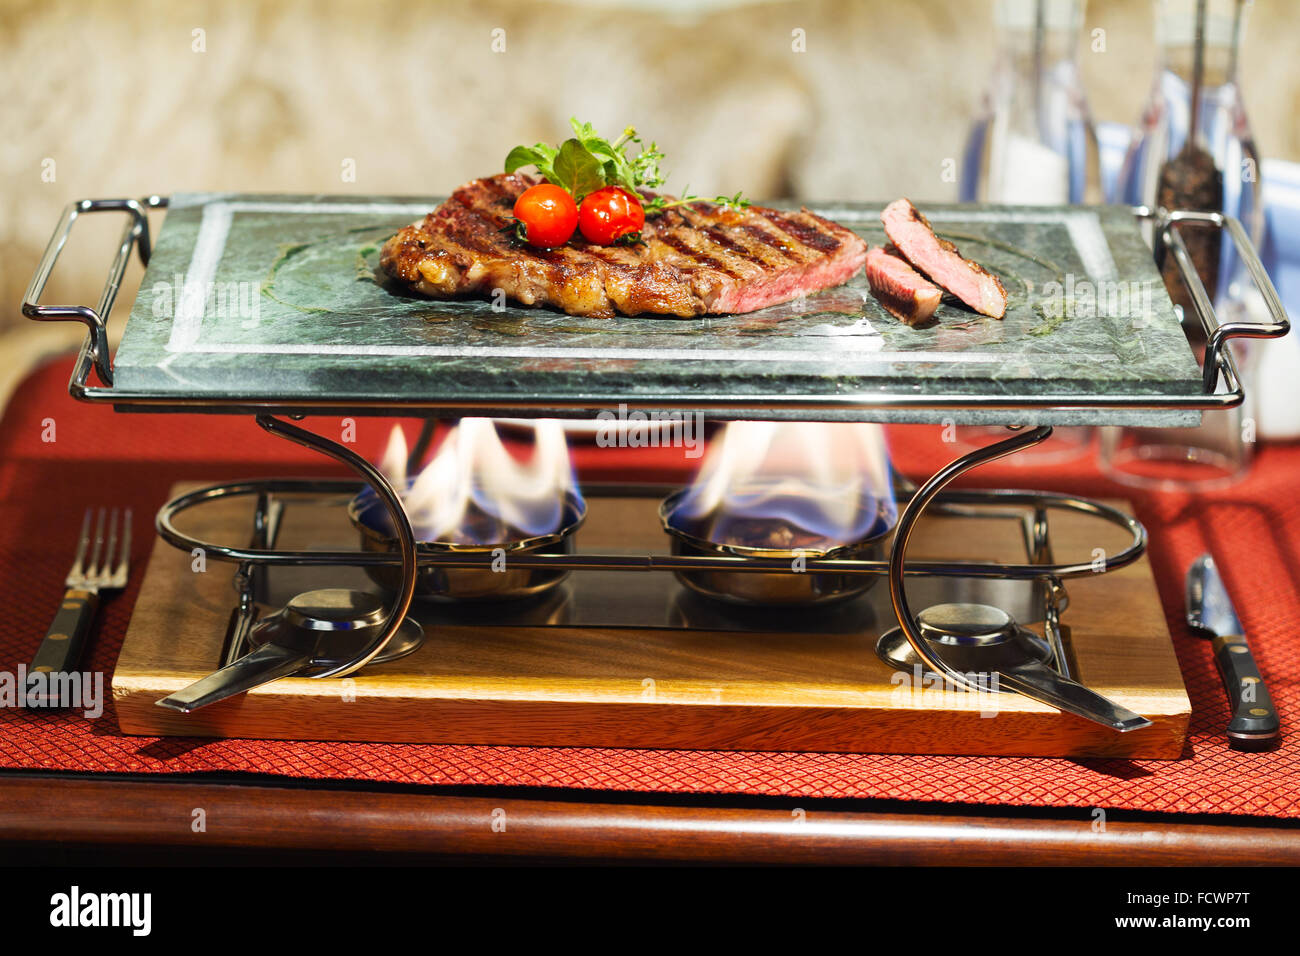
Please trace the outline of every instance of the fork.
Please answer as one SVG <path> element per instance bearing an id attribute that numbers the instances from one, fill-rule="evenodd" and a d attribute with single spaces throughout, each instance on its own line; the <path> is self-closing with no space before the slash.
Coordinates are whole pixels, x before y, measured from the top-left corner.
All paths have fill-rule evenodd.
<path id="1" fill-rule="evenodd" d="M 124 588 L 127 580 L 131 542 L 131 510 L 126 508 L 124 521 L 119 521 L 121 514 L 115 507 L 108 518 L 108 536 L 105 548 L 105 508 L 99 508 L 92 542 L 91 528 L 93 508 L 88 508 L 85 514 L 74 562 L 65 581 L 66 592 L 60 607 L 31 664 L 31 672 L 68 673 L 77 664 L 100 601 L 100 592 Z"/>

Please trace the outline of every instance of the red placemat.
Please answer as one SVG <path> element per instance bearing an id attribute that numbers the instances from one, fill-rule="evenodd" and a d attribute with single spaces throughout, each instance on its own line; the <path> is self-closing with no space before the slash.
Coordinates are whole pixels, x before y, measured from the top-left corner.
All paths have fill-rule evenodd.
<path id="1" fill-rule="evenodd" d="M 1007 805 L 1094 807 L 1300 817 L 1300 769 L 1290 719 L 1300 711 L 1296 631 L 1300 628 L 1300 446 L 1263 447 L 1248 479 L 1229 490 L 1199 496 L 1134 494 L 1101 478 L 1090 458 L 1034 468 L 998 462 L 970 475 L 970 485 L 1032 487 L 1130 499 L 1151 533 L 1150 555 L 1194 711 L 1187 759 L 1176 761 L 1087 760 L 334 743 L 125 737 L 118 732 L 111 700 L 99 718 L 0 707 L 0 767 L 82 771 L 168 773 L 227 771 L 443 785 L 516 785 L 651 792 L 768 794 L 804 797 L 865 797 Z M 10 675 L 29 661 L 56 609 L 84 508 L 93 503 L 135 508 L 135 572 L 125 593 L 107 601 L 85 668 L 110 676 L 149 552 L 152 515 L 174 482 L 269 475 L 338 474 L 341 470 L 299 447 L 264 434 L 249 417 L 115 414 L 108 408 L 80 405 L 66 396 L 67 360 L 42 367 L 18 388 L 0 423 L 0 669 Z M 1231 752 L 1222 736 L 1229 712 L 1207 642 L 1189 635 L 1181 616 L 1182 574 L 1194 557 L 1207 549 L 1217 556 L 1283 720 L 1283 746 L 1270 754 Z M 679 450 L 579 447 L 574 455 L 583 478 L 680 478 L 696 464 Z M 914 477 L 924 476 L 955 455 L 936 426 L 890 428 L 895 465 Z M 355 449 L 374 459 L 386 440 L 391 421 L 357 418 Z M 321 434 L 341 439 L 346 421 L 316 417 L 305 424 Z"/>

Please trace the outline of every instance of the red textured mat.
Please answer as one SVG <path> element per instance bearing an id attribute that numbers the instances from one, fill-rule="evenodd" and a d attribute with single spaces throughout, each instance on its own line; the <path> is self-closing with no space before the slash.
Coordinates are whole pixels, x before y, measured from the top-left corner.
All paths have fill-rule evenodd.
<path id="1" fill-rule="evenodd" d="M 541 786 L 604 790 L 768 794 L 807 797 L 866 797 L 1011 805 L 1096 807 L 1300 817 L 1300 766 L 1292 727 L 1300 706 L 1298 634 L 1300 627 L 1300 446 L 1263 447 L 1248 480 L 1229 490 L 1205 496 L 1133 494 L 1100 478 L 1090 457 L 1039 468 L 999 462 L 970 476 L 970 484 L 1045 488 L 1100 496 L 1129 497 L 1151 533 L 1150 554 L 1194 711 L 1188 758 L 1177 761 L 1084 760 L 367 744 L 125 737 L 118 733 L 111 700 L 97 719 L 0 707 L 0 767 L 159 773 L 231 771 L 428 784 Z M 40 369 L 17 390 L 0 425 L 0 670 L 12 674 L 29 661 L 57 607 L 83 510 L 92 503 L 135 508 L 134 574 L 126 592 L 107 601 L 85 668 L 104 673 L 106 687 L 149 553 L 152 516 L 173 482 L 255 476 L 340 473 L 307 451 L 263 433 L 249 417 L 120 414 L 74 402 L 66 395 L 68 360 Z M 1207 643 L 1190 635 L 1181 618 L 1182 574 L 1204 549 L 1216 554 L 1282 718 L 1282 749 L 1268 754 L 1236 754 L 1223 740 L 1228 708 Z M 585 448 L 575 452 L 583 477 L 679 477 L 692 467 L 679 450 Z M 938 427 L 891 428 L 895 464 L 913 477 L 925 475 L 953 456 L 954 446 L 940 443 Z M 391 422 L 358 418 L 355 448 L 373 459 L 383 445 Z M 345 423 L 335 417 L 308 420 L 313 430 L 339 439 Z"/>

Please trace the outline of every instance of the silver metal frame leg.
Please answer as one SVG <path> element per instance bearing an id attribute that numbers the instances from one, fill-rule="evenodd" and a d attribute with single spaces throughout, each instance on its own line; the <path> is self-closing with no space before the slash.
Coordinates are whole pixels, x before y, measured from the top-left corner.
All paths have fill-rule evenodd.
<path id="1" fill-rule="evenodd" d="M 336 442 L 266 414 L 256 417 L 258 425 L 268 432 L 328 456 L 350 467 L 374 490 L 388 510 L 402 558 L 401 585 L 384 627 L 377 637 L 351 661 L 313 676 L 318 678 L 341 677 L 354 673 L 382 652 L 401 625 L 413 601 L 417 571 L 417 552 L 414 531 L 398 495 L 380 471 L 359 455 Z"/>
<path id="2" fill-rule="evenodd" d="M 937 656 L 921 634 L 906 598 L 904 569 L 907 548 L 915 525 L 931 501 L 953 480 L 976 467 L 1040 443 L 1052 435 L 1053 426 L 1038 426 L 1018 433 L 1008 438 L 960 457 L 943 468 L 918 489 L 900 514 L 890 555 L 888 574 L 891 602 L 903 634 L 919 658 L 933 671 L 944 676 L 956 686 L 978 691 L 982 689 Z"/>

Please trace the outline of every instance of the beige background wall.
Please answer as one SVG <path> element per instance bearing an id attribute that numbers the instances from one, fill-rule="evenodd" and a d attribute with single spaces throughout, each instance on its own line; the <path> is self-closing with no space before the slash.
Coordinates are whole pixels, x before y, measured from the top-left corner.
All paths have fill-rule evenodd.
<path id="1" fill-rule="evenodd" d="M 957 156 L 992 63 L 991 0 L 929 0 L 914 3 L 837 0 L 801 3 L 712 3 L 691 14 L 692 0 L 424 2 L 241 0 L 213 3 L 0 0 L 0 69 L 6 94 L 0 105 L 0 336 L 9 359 L 72 333 L 22 322 L 17 305 L 61 206 L 73 198 L 202 190 L 439 194 L 468 178 L 498 170 L 506 150 L 517 142 L 561 138 L 572 113 L 614 132 L 631 121 L 652 135 L 668 153 L 672 185 L 764 196 L 947 199 L 956 192 L 940 175 L 942 159 Z M 1300 2 L 1256 0 L 1247 26 L 1243 83 L 1263 155 L 1300 161 Z M 1145 0 L 1092 0 L 1085 29 L 1104 28 L 1107 51 L 1079 53 L 1094 112 L 1101 119 L 1135 122 L 1151 81 L 1153 57 L 1151 5 Z M 78 236 L 45 301 L 94 302 L 117 224 L 102 223 Z M 806 35 L 806 53 L 792 52 L 792 30 Z M 505 53 L 491 50 L 495 29 L 504 30 Z M 355 161 L 355 183 L 341 178 L 346 160 Z M 139 267 L 129 275 L 124 301 L 132 298 Z"/>

